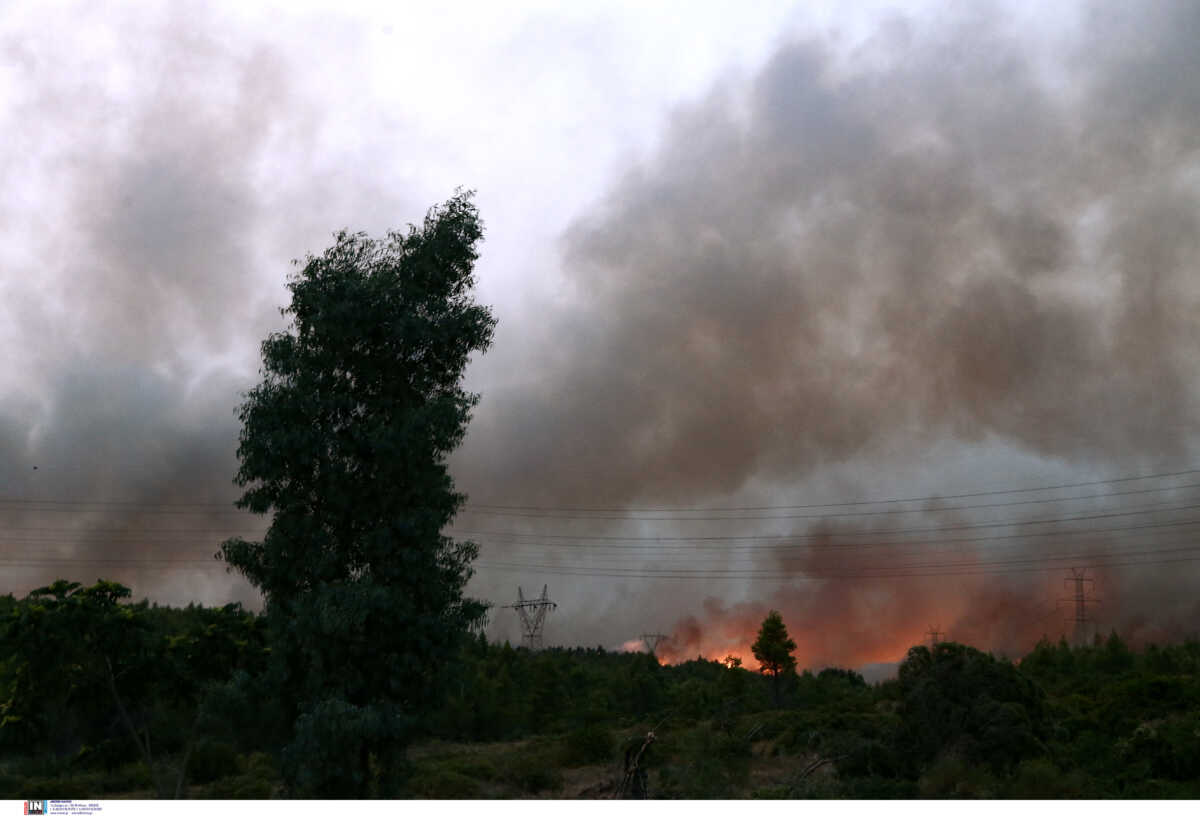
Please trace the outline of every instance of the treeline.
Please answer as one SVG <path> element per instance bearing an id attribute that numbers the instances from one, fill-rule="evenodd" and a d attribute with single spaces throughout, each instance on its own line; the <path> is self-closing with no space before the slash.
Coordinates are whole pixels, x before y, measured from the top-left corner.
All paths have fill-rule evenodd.
<path id="1" fill-rule="evenodd" d="M 105 580 L 91 586 L 60 580 L 19 600 L 0 596 L 0 786 L 8 798 L 80 798 L 141 789 L 163 798 L 184 794 L 187 780 L 205 782 L 236 775 L 248 764 L 238 753 L 266 747 L 245 735 L 240 722 L 254 706 L 245 696 L 251 678 L 262 675 L 268 650 L 262 618 L 234 604 L 216 608 L 191 605 L 179 609 L 129 601 L 130 589 Z M 269 795 L 271 787 L 254 781 L 247 790 L 232 789 L 245 795 Z"/>
<path id="2" fill-rule="evenodd" d="M 1043 642 L 1016 664 L 956 643 L 912 647 L 894 679 L 871 686 L 852 670 L 788 672 L 776 686 L 761 674 L 703 659 L 662 667 L 652 656 L 593 649 L 550 649 L 535 653 L 475 637 L 446 661 L 451 668 L 443 706 L 423 713 L 405 792 L 414 796 L 512 796 L 561 791 L 567 769 L 592 765 L 603 782 L 591 795 L 610 795 L 622 772 L 623 750 L 653 728 L 658 739 L 644 757 L 649 795 L 693 797 L 1199 797 L 1200 788 L 1200 644 L 1193 642 L 1132 651 L 1115 634 L 1086 648 Z M 130 602 L 128 588 L 103 580 L 91 587 L 60 581 L 20 599 L 0 597 L 0 784 L 10 797 L 82 798 L 131 793 L 263 798 L 280 794 L 279 755 L 288 735 L 272 714 L 273 699 L 264 681 L 270 644 L 262 618 L 237 606 L 173 608 Z M 498 745 L 494 763 L 477 751 L 467 766 L 452 745 Z"/>

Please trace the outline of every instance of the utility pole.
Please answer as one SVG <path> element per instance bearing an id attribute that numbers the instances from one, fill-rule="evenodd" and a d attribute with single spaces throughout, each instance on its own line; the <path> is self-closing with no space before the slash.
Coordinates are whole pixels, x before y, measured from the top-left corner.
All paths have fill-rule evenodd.
<path id="1" fill-rule="evenodd" d="M 517 603 L 503 607 L 516 609 L 522 624 L 523 632 L 521 645 L 531 650 L 538 650 L 542 648 L 542 630 L 547 612 L 556 608 L 556 604 L 548 599 L 548 585 L 544 585 L 540 598 L 528 599 L 524 597 L 522 588 L 518 586 L 518 599 Z"/>
<path id="2" fill-rule="evenodd" d="M 640 636 L 651 655 L 655 655 L 657 646 L 662 641 L 669 639 L 668 635 L 659 633 L 649 634 L 644 633 Z"/>
<path id="3" fill-rule="evenodd" d="M 930 646 L 931 650 L 935 650 L 937 645 L 940 641 L 943 634 L 938 628 L 937 626 L 931 626 L 927 633 L 930 639 Z"/>
<path id="4" fill-rule="evenodd" d="M 1101 604 L 1100 599 L 1088 598 L 1085 591 L 1085 583 L 1094 586 L 1094 580 L 1087 576 L 1087 567 L 1070 567 L 1071 577 L 1064 578 L 1064 582 L 1074 587 L 1073 597 L 1059 599 L 1058 603 L 1072 603 L 1074 608 L 1074 615 L 1073 619 L 1074 627 L 1073 639 L 1076 645 L 1084 644 L 1087 638 L 1089 626 L 1095 622 L 1094 618 L 1089 617 L 1088 610 L 1088 604 Z M 1073 622 L 1069 617 L 1067 622 Z"/>

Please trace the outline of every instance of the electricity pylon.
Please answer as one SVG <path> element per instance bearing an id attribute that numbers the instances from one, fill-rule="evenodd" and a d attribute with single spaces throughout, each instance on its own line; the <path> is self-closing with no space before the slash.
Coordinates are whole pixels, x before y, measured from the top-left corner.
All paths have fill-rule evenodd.
<path id="1" fill-rule="evenodd" d="M 534 599 L 526 599 L 520 586 L 518 588 L 518 602 L 504 608 L 512 608 L 516 610 L 520 618 L 523 630 L 522 645 L 532 650 L 542 649 L 542 630 L 547 612 L 556 608 L 556 604 L 548 599 L 548 585 L 544 585 L 541 597 Z"/>
<path id="2" fill-rule="evenodd" d="M 658 633 L 650 634 L 643 633 L 641 637 L 650 654 L 654 656 L 658 644 L 663 641 L 669 639 L 668 635 Z"/>
<path id="3" fill-rule="evenodd" d="M 930 639 L 930 644 L 931 650 L 936 648 L 937 645 L 941 640 L 943 633 L 935 626 L 931 626 L 927 633 Z"/>
<path id="4" fill-rule="evenodd" d="M 1070 568 L 1072 576 L 1063 580 L 1074 584 L 1074 594 L 1072 598 L 1065 598 L 1057 600 L 1059 604 L 1070 602 L 1074 607 L 1074 626 L 1073 639 L 1077 645 L 1085 643 L 1088 635 L 1088 625 L 1094 622 L 1094 618 L 1089 617 L 1087 604 L 1101 604 L 1101 600 L 1086 597 L 1084 584 L 1089 583 L 1094 587 L 1094 580 L 1086 577 L 1087 567 L 1074 568 Z M 1072 618 L 1067 620 L 1072 623 Z"/>

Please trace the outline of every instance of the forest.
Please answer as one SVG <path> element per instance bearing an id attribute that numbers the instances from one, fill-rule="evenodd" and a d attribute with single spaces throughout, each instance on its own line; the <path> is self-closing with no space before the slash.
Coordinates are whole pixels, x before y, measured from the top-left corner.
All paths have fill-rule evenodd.
<path id="1" fill-rule="evenodd" d="M 1017 661 L 951 642 L 911 647 L 893 679 L 872 685 L 848 669 L 795 670 L 785 665 L 778 680 L 736 664 L 700 659 L 663 666 L 651 654 L 615 652 L 598 647 L 532 651 L 489 641 L 478 632 L 440 665 L 445 694 L 441 704 L 419 715 L 402 769 L 376 767 L 378 790 L 396 798 L 610 798 L 637 792 L 652 798 L 1198 798 L 1200 790 L 1200 642 L 1130 648 L 1114 633 L 1083 647 L 1044 640 Z M 175 608 L 131 601 L 129 588 L 104 580 L 90 586 L 60 580 L 23 598 L 0 597 L 0 784 L 4 798 L 269 798 L 285 795 L 280 768 L 291 748 L 266 673 L 271 642 L 264 617 L 237 606 Z M 317 754 L 341 751 L 336 734 L 298 747 Z"/>

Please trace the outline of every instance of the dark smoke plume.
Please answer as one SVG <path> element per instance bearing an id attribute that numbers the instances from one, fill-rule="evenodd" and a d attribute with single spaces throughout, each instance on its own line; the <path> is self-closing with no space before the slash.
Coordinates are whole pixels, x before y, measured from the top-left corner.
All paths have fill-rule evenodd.
<path id="1" fill-rule="evenodd" d="M 1200 8 L 1184 2 L 1064 7 L 1057 33 L 1024 31 L 996 10 L 949 10 L 929 24 L 894 17 L 853 49 L 813 36 L 783 44 L 749 81 L 731 79 L 673 113 L 654 156 L 627 171 L 562 237 L 562 279 L 527 296 L 535 325 L 500 324 L 482 405 L 453 469 L 473 503 L 607 507 L 793 504 L 1052 483 L 1186 469 L 1197 460 L 1200 275 Z M 12 352 L 0 372 L 0 496 L 133 503 L 68 513 L 24 503 L 0 510 L 9 575 L 6 590 L 23 592 L 54 577 L 122 579 L 161 601 L 251 599 L 248 589 L 220 571 L 168 561 L 138 570 L 96 559 L 207 559 L 225 528 L 251 524 L 216 507 L 177 514 L 147 512 L 148 502 L 226 502 L 232 498 L 238 393 L 254 383 L 259 341 L 277 326 L 288 259 L 321 249 L 340 226 L 379 232 L 431 203 L 423 193 L 401 200 L 395 167 L 339 146 L 335 119 L 308 92 L 322 73 L 201 6 L 103 21 L 81 6 L 16 35 L 0 27 L 0 55 L 9 71 L 0 227 L 19 240 L 1 242 L 0 342 Z M 980 513 L 936 509 L 892 519 L 658 522 L 463 515 L 458 528 L 599 536 L 799 535 L 814 546 L 853 532 L 872 547 L 756 551 L 709 546 L 599 548 L 592 542 L 486 536 L 475 594 L 500 602 L 547 581 L 560 606 L 547 623 L 547 642 L 613 645 L 681 621 L 672 656 L 742 654 L 767 608 L 780 608 L 809 665 L 893 660 L 931 624 L 988 648 L 1019 650 L 1037 636 L 1063 586 L 1061 573 L 824 580 L 830 572 L 867 574 L 880 565 L 1104 553 L 1119 547 L 1184 546 L 1187 529 L 1164 535 L 1061 536 L 893 549 L 886 528 L 1059 517 L 1195 496 L 1180 492 Z M 1191 563 L 1095 571 L 1108 623 L 1142 640 L 1183 634 L 1197 615 Z M 485 566 L 503 559 L 558 568 L 776 570 L 781 581 L 676 581 L 547 574 Z M 105 57 L 89 61 L 86 30 L 120 30 Z M 343 28 L 320 28 L 328 53 L 358 53 Z M 517 637 L 498 609 L 493 633 Z M 69 571 L 37 560 L 74 558 Z"/>
<path id="2" fill-rule="evenodd" d="M 3 590 L 22 594 L 59 576 L 86 582 L 111 577 L 163 602 L 255 600 L 248 584 L 214 566 L 212 556 L 224 536 L 262 529 L 262 521 L 231 511 L 238 431 L 234 408 L 255 380 L 258 344 L 279 326 L 289 259 L 320 248 L 331 232 L 349 223 L 376 230 L 380 218 L 414 210 L 379 190 L 381 168 L 350 161 L 334 170 L 315 154 L 327 124 L 299 83 L 297 66 L 280 46 L 248 36 L 206 5 L 176 5 L 97 19 L 86 7 L 42 10 L 23 26 L 0 27 L 0 56 L 13 81 L 1 121 L 11 141 L 0 162 L 8 183 L 0 215 L 5 232 L 0 335 L 9 354 L 0 373 L 0 499 L 0 543 L 7 567 Z M 342 48 L 335 32 L 326 32 L 323 43 Z"/>
<path id="3" fill-rule="evenodd" d="M 878 494 L 855 483 L 877 461 L 903 496 L 906 471 L 929 472 L 928 452 L 940 445 L 1058 463 L 1086 476 L 1182 470 L 1195 461 L 1200 363 L 1200 84 L 1200 7 L 1167 3 L 1124 9 L 1086 5 L 1071 36 L 1034 38 L 994 12 L 951 12 L 934 26 L 892 19 L 852 53 L 811 38 L 781 47 L 749 83 L 728 83 L 675 113 L 653 159 L 633 168 L 563 238 L 563 269 L 575 305 L 549 315 L 544 351 L 522 361 L 522 385 L 488 394 L 459 464 L 463 480 L 477 502 L 588 506 L 740 504 L 736 497 L 775 498 L 838 473 L 847 499 Z M 625 598 L 583 613 L 635 622 L 673 605 L 684 618 L 673 654 L 689 658 L 702 643 L 719 658 L 721 632 L 733 628 L 745 644 L 769 606 L 781 607 L 812 662 L 881 660 L 919 638 L 935 613 L 960 636 L 994 648 L 1022 648 L 1037 638 L 1018 627 L 1052 591 L 1039 577 L 807 584 L 742 592 L 762 600 L 727 606 L 713 587 L 682 586 L 673 603 Z M 1150 609 L 1176 629 L 1196 607 L 1178 571 L 1142 569 L 1107 579 L 1120 600 L 1107 619 L 1117 627 Z M 491 551 L 569 567 L 599 557 L 499 545 Z M 1011 487 L 1002 459 L 980 454 L 982 482 Z M 829 556 L 850 571 L 896 558 L 877 549 L 873 557 Z M 587 643 L 601 633 L 580 616 L 562 627 Z M 1014 554 L 1079 551 L 1040 539 Z M 697 526 L 638 525 L 660 535 L 696 534 Z M 783 566 L 801 579 L 819 565 L 811 556 Z M 569 522 L 523 521 L 522 530 L 564 529 Z M 651 558 L 632 554 L 622 564 L 649 566 Z"/>

